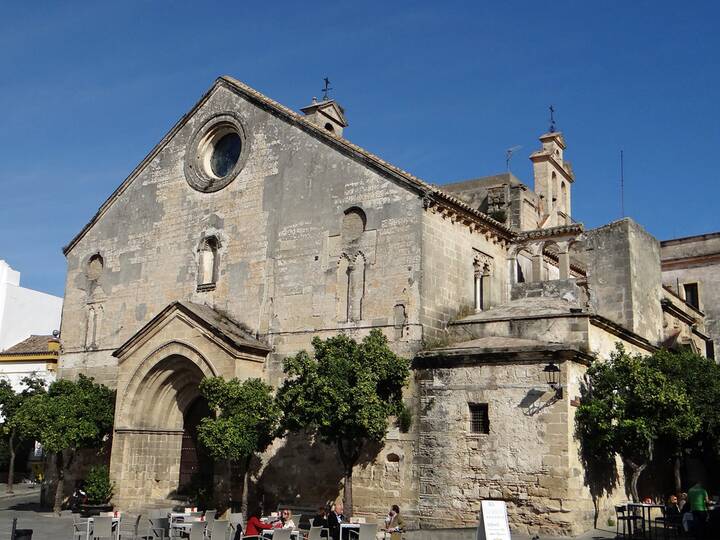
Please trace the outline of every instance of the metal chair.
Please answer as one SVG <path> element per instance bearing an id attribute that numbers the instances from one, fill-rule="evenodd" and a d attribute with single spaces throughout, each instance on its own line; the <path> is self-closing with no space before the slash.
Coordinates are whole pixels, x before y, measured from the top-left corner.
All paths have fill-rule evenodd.
<path id="1" fill-rule="evenodd" d="M 204 515 L 205 519 L 206 525 L 205 531 L 206 537 L 209 537 L 212 530 L 212 526 L 215 521 L 217 510 L 215 509 L 209 509 L 211 510 L 206 510 Z"/>
<path id="2" fill-rule="evenodd" d="M 205 522 L 196 521 L 191 524 L 189 540 L 204 540 L 205 534 Z"/>
<path id="3" fill-rule="evenodd" d="M 228 517 L 229 517 L 230 534 L 229 535 L 230 540 L 233 540 L 238 529 L 242 532 L 243 528 L 243 517 L 242 513 L 230 513 Z"/>
<path id="4" fill-rule="evenodd" d="M 324 528 L 320 526 L 313 526 L 309 529 L 307 540 L 320 540 L 329 538 L 329 528 Z"/>
<path id="5" fill-rule="evenodd" d="M 214 520 L 211 527 L 210 523 L 207 524 L 206 530 L 206 534 L 210 540 L 225 540 L 227 536 L 230 526 L 229 522 L 225 520 Z"/>
<path id="6" fill-rule="evenodd" d="M 73 515 L 73 540 L 85 540 L 88 535 L 89 525 L 87 524 L 90 522 L 86 519 L 82 519 L 77 516 Z"/>
<path id="7" fill-rule="evenodd" d="M 290 540 L 292 531 L 291 529 L 275 529 L 273 532 L 272 539 L 275 540 Z"/>
<path id="8" fill-rule="evenodd" d="M 139 514 L 134 521 L 132 527 L 131 531 L 126 531 L 122 530 L 122 525 L 128 521 L 122 519 L 120 522 L 119 539 L 122 540 L 129 538 L 136 540 L 141 537 L 140 532 L 140 523 L 142 519 L 143 515 Z"/>
<path id="9" fill-rule="evenodd" d="M 91 538 L 94 540 L 97 539 L 101 539 L 114 540 L 114 535 L 112 529 L 112 517 L 98 516 L 93 518 Z"/>
<path id="10" fill-rule="evenodd" d="M 625 538 L 632 535 L 634 531 L 634 527 L 637 521 L 641 521 L 641 517 L 634 514 L 630 513 L 627 505 L 615 505 L 616 519 L 616 537 L 620 537 L 620 523 L 622 523 L 622 537 Z M 626 529 L 626 523 L 627 525 L 627 532 Z"/>
<path id="11" fill-rule="evenodd" d="M 377 531 L 377 524 L 359 524 L 359 531 L 349 530 L 349 538 L 352 540 L 352 538 L 356 538 L 359 540 L 375 540 Z"/>
<path id="12" fill-rule="evenodd" d="M 662 526 L 665 540 L 669 539 L 669 531 L 673 531 L 673 535 L 676 539 L 680 536 L 682 529 L 682 514 L 669 514 L 665 506 L 661 507 L 662 516 L 654 518 L 656 533 L 660 525 Z"/>
<path id="13" fill-rule="evenodd" d="M 169 518 L 165 517 L 156 517 L 154 518 L 149 518 L 149 523 L 148 530 L 146 535 L 148 539 L 153 539 L 157 538 L 161 539 L 169 538 L 170 523 Z"/>

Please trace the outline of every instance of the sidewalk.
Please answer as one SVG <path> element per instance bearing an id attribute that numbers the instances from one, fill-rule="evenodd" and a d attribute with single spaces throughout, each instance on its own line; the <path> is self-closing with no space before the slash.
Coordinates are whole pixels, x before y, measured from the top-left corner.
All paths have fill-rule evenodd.
<path id="1" fill-rule="evenodd" d="M 476 540 L 476 529 L 469 529 L 426 529 L 406 532 L 404 536 L 406 540 Z M 615 531 L 608 529 L 595 529 L 580 536 L 572 537 L 565 536 L 563 537 L 539 535 L 539 540 L 603 540 L 615 538 Z M 511 534 L 512 540 L 532 540 L 533 536 L 516 533 Z"/>
<path id="2" fill-rule="evenodd" d="M 0 499 L 11 498 L 11 497 L 22 496 L 38 493 L 40 492 L 40 484 L 26 483 L 22 482 L 20 483 L 15 483 L 13 486 L 13 493 L 7 493 L 7 487 L 8 487 L 6 483 L 0 483 Z"/>

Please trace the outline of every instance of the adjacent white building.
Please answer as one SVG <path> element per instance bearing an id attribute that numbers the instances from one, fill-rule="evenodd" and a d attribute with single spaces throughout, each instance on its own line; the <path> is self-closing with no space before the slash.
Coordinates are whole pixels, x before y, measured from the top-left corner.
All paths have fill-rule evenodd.
<path id="1" fill-rule="evenodd" d="M 53 331 L 59 330 L 63 298 L 26 288 L 20 286 L 20 272 L 13 270 L 4 260 L 0 260 L 0 352 L 5 350 L 27 339 L 32 335 L 52 335 Z"/>

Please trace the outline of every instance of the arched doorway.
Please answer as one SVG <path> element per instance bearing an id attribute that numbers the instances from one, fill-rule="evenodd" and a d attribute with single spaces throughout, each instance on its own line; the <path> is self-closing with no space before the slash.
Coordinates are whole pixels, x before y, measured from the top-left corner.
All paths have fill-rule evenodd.
<path id="1" fill-rule="evenodd" d="M 198 442 L 198 428 L 203 418 L 207 417 L 213 414 L 206 401 L 203 397 L 198 397 L 192 402 L 183 414 L 183 430 L 179 473 L 178 492 L 190 494 L 199 490 L 211 490 L 213 485 L 214 462 Z"/>
<path id="2" fill-rule="evenodd" d="M 208 494 L 212 493 L 213 468 L 211 461 L 201 449 L 197 439 L 197 429 L 202 419 L 211 413 L 206 401 L 200 394 L 199 385 L 204 377 L 213 376 L 217 373 L 202 356 L 184 344 L 172 343 L 158 350 L 141 364 L 130 379 L 116 417 L 115 435 L 111 464 L 114 479 L 117 485 L 117 498 L 127 507 L 140 507 L 150 504 L 166 504 L 192 494 L 198 494 L 201 488 Z"/>

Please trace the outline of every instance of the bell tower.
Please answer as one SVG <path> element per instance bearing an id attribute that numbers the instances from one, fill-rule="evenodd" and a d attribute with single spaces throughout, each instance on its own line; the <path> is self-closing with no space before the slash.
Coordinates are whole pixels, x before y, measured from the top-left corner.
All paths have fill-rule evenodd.
<path id="1" fill-rule="evenodd" d="M 318 102 L 314 97 L 311 104 L 300 109 L 306 116 L 308 120 L 314 124 L 341 138 L 343 130 L 348 124 L 344 113 L 344 109 L 333 99 L 327 99 Z"/>
<path id="2" fill-rule="evenodd" d="M 572 222 L 571 215 L 571 187 L 574 182 L 574 174 L 569 162 L 564 160 L 564 152 L 566 145 L 561 132 L 554 131 L 554 121 L 552 121 L 550 131 L 538 137 L 542 145 L 541 149 L 531 154 L 530 159 L 533 163 L 534 181 L 534 190 L 540 198 L 539 221 L 538 228 L 545 228 L 569 224 Z"/>

